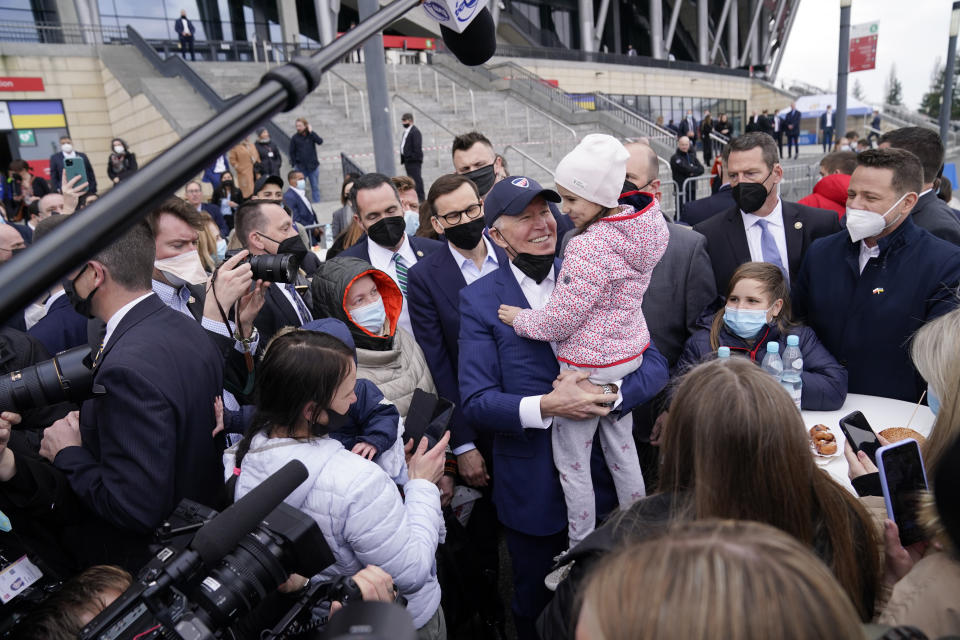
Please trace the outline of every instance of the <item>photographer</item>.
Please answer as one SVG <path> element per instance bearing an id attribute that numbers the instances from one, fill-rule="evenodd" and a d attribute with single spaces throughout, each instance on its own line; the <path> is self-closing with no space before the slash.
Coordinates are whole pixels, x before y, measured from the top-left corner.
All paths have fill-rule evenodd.
<path id="1" fill-rule="evenodd" d="M 135 570 L 146 561 L 148 536 L 184 497 L 216 507 L 222 503 L 217 456 L 211 434 L 215 424 L 214 400 L 223 390 L 222 361 L 215 347 L 196 322 L 166 307 L 150 288 L 155 256 L 154 238 L 146 224 L 138 224 L 84 264 L 76 277 L 64 283 L 72 305 L 79 313 L 102 320 L 107 328 L 100 347 L 94 353 L 94 383 L 105 387 L 107 394 L 84 402 L 79 413 L 74 412 L 45 429 L 39 453 L 62 471 L 82 503 L 105 523 L 98 535 L 76 536 L 75 543 L 89 560 L 111 562 Z"/>
<path id="2" fill-rule="evenodd" d="M 292 219 L 280 205 L 270 201 L 251 200 L 240 207 L 236 214 L 236 236 L 251 256 L 264 255 L 292 254 L 301 258 L 306 254 L 307 250 L 293 226 Z M 254 323 L 259 332 L 261 343 L 266 344 L 281 327 L 288 326 L 298 327 L 311 320 L 309 290 L 302 297 L 297 287 L 306 288 L 309 283 L 302 274 L 298 274 L 295 282 L 274 285 L 266 290 L 266 299 Z"/>
<path id="3" fill-rule="evenodd" d="M 311 475 L 285 501 L 315 518 L 337 561 L 320 575 L 321 579 L 353 574 L 367 564 L 378 565 L 391 576 L 408 602 L 408 609 L 423 639 L 445 639 L 446 631 L 440 603 L 440 588 L 435 575 L 435 557 L 442 520 L 439 491 L 435 485 L 442 473 L 448 434 L 427 452 L 424 440 L 408 462 L 410 480 L 404 485 L 404 500 L 387 474 L 374 463 L 344 449 L 341 444 L 327 435 L 336 417 L 345 414 L 355 399 L 356 368 L 351 350 L 333 336 L 295 329 L 274 339 L 257 369 L 256 414 L 243 440 L 224 455 L 225 478 L 236 478 L 233 498 L 239 499 L 292 459 L 299 459 Z"/>

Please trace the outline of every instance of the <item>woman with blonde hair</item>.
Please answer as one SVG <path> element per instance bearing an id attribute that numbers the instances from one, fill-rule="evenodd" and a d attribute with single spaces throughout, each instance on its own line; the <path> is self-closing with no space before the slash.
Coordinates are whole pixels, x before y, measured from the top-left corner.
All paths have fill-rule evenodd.
<path id="1" fill-rule="evenodd" d="M 783 640 L 862 640 L 865 636 L 856 612 L 847 595 L 822 562 L 794 538 L 770 526 L 761 523 L 724 520 L 707 520 L 674 526 L 663 537 L 631 545 L 605 558 L 591 575 L 585 587 L 577 631 L 577 640 L 751 640 L 755 638 L 775 638 Z"/>
<path id="2" fill-rule="evenodd" d="M 871 621 L 879 588 L 882 556 L 879 535 L 871 518 L 860 502 L 819 468 L 811 455 L 808 432 L 788 393 L 773 378 L 747 359 L 713 360 L 696 367 L 683 377 L 675 394 L 662 441 L 659 494 L 640 500 L 599 528 L 561 561 L 561 565 L 575 561 L 568 579 L 559 585 L 555 598 L 538 622 L 541 637 L 558 638 L 573 637 L 567 626 L 575 607 L 574 593 L 598 556 L 625 543 L 641 540 L 675 522 L 720 518 L 764 522 L 792 536 L 826 563 L 864 621 Z"/>

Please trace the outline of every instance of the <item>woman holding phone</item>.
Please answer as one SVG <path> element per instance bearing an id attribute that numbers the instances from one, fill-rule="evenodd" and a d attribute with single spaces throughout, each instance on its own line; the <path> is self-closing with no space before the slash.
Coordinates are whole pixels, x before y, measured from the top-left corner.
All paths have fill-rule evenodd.
<path id="1" fill-rule="evenodd" d="M 435 558 L 442 521 L 439 490 L 436 485 L 443 472 L 448 433 L 428 452 L 424 439 L 408 461 L 409 481 L 403 486 L 403 499 L 388 475 L 375 463 L 348 451 L 337 441 L 327 436 L 333 418 L 346 413 L 355 399 L 356 368 L 353 353 L 345 344 L 330 335 L 297 329 L 274 338 L 257 369 L 255 414 L 243 440 L 224 454 L 226 478 L 237 478 L 232 486 L 234 500 L 242 497 L 293 458 L 306 465 L 310 477 L 284 500 L 316 520 L 337 561 L 318 576 L 326 581 L 338 575 L 352 575 L 367 565 L 379 566 L 391 576 L 400 593 L 406 597 L 420 640 L 442 640 L 447 636 L 440 601 L 440 589 L 435 572 Z"/>

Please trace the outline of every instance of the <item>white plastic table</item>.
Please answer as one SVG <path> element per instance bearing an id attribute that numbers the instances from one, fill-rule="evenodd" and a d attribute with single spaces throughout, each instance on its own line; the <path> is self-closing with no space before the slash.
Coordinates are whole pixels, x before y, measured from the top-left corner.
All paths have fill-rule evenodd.
<path id="1" fill-rule="evenodd" d="M 908 427 L 927 437 L 931 430 L 935 417 L 926 405 L 920 405 L 913 419 L 908 425 L 910 417 L 917 405 L 903 401 L 880 397 L 856 394 L 848 394 L 843 407 L 835 411 L 802 411 L 803 420 L 808 429 L 817 424 L 823 424 L 829 427 L 836 437 L 840 454 L 834 457 L 826 458 L 815 456 L 818 465 L 825 470 L 840 484 L 855 494 L 848 477 L 849 466 L 843 453 L 845 439 L 839 427 L 839 419 L 854 411 L 861 411 L 876 433 L 891 427 Z"/>

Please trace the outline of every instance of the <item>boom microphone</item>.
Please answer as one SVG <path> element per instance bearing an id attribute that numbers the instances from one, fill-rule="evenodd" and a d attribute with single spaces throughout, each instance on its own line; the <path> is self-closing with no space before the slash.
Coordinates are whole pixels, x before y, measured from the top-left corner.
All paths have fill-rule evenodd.
<path id="1" fill-rule="evenodd" d="M 446 46 L 462 64 L 469 66 L 476 66 L 481 65 L 488 61 L 496 52 L 496 39 L 495 26 L 490 12 L 485 6 L 473 16 L 472 20 L 465 30 L 459 33 L 441 24 L 440 29 L 443 40 Z"/>
<path id="2" fill-rule="evenodd" d="M 440 23 L 441 36 L 446 46 L 457 58 L 462 63 L 469 66 L 475 66 L 485 63 L 496 53 L 496 31 L 491 13 L 485 6 L 487 0 L 423 0 L 422 6 L 428 16 Z"/>
<path id="3" fill-rule="evenodd" d="M 292 460 L 239 500 L 200 528 L 191 543 L 190 548 L 198 554 L 206 566 L 212 566 L 233 550 L 241 539 L 254 529 L 268 515 L 294 490 L 309 477 L 306 468 L 299 460 Z"/>

